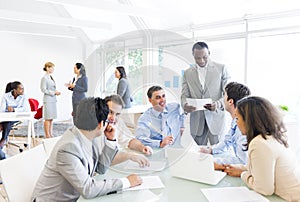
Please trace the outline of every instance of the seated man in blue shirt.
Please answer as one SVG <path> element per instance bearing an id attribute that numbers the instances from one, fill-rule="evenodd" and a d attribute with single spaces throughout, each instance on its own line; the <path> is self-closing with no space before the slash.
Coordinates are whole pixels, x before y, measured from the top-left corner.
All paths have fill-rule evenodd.
<path id="1" fill-rule="evenodd" d="M 178 103 L 174 103 L 166 104 L 166 99 L 164 90 L 159 86 L 151 86 L 148 91 L 147 94 L 149 102 L 154 106 L 150 108 L 142 114 L 138 121 L 137 128 L 135 132 L 136 138 L 144 144 L 153 148 L 163 148 L 168 145 L 179 144 L 180 142 L 180 138 L 184 128 L 184 115 L 183 111 Z"/>
<path id="2" fill-rule="evenodd" d="M 247 151 L 244 150 L 247 143 L 246 136 L 242 134 L 238 127 L 237 127 L 235 115 L 235 110 L 237 101 L 249 95 L 250 95 L 250 91 L 248 87 L 242 84 L 236 82 L 232 82 L 227 84 L 224 90 L 224 102 L 225 108 L 230 114 L 232 118 L 231 126 L 229 132 L 225 135 L 224 140 L 216 144 L 211 147 L 205 146 L 200 146 L 200 152 L 213 154 L 215 161 L 215 170 L 225 170 L 224 164 L 247 164 Z"/>
<path id="3" fill-rule="evenodd" d="M 20 81 L 16 81 L 8 84 L 6 88 L 6 93 L 3 95 L 0 107 L 0 112 L 23 112 L 30 111 L 30 108 L 28 100 L 24 94 L 24 88 Z M 0 160 L 5 158 L 5 155 L 2 149 L 5 143 L 10 132 L 12 125 L 16 122 L 14 121 L 9 121 L 5 122 L 1 122 L 2 128 L 2 136 L 0 142 Z"/>

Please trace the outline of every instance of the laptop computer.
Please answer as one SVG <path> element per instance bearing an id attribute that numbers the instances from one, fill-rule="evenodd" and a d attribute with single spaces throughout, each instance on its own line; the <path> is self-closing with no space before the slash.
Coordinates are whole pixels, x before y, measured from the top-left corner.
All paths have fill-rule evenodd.
<path id="1" fill-rule="evenodd" d="M 190 148 L 174 148 L 168 147 L 170 148 L 166 148 L 166 154 L 168 159 L 169 167 L 172 176 L 189 180 L 203 183 L 207 184 L 214 185 L 218 184 L 226 175 L 226 173 L 219 171 L 214 171 L 214 160 L 212 155 L 208 154 L 201 153 Z"/>

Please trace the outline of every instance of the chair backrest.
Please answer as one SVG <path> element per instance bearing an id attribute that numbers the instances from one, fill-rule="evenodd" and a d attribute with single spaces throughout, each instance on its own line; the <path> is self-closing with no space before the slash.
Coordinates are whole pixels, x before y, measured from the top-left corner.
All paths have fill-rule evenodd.
<path id="1" fill-rule="evenodd" d="M 47 159 L 46 153 L 42 144 L 27 151 L 25 151 L 16 155 L 1 161 L 0 164 L 0 172 L 4 187 L 9 200 L 11 202 L 30 201 L 35 185 L 43 169 Z"/>
<path id="2" fill-rule="evenodd" d="M 42 105 L 39 109 L 38 107 L 36 114 L 34 116 L 35 119 L 41 119 L 43 114 L 43 107 Z"/>
<path id="3" fill-rule="evenodd" d="M 37 111 L 39 106 L 39 104 L 38 100 L 31 98 L 28 99 L 31 109 L 31 111 Z"/>
<path id="4" fill-rule="evenodd" d="M 31 98 L 28 99 L 31 109 L 31 111 L 36 112 L 34 116 L 35 119 L 41 119 L 42 117 L 42 111 L 43 107 L 42 105 L 39 109 L 39 104 L 38 100 Z"/>
<path id="5" fill-rule="evenodd" d="M 47 138 L 43 140 L 44 149 L 47 155 L 47 157 L 49 157 L 54 147 L 57 142 L 62 136 L 57 136 L 59 137 Z"/>

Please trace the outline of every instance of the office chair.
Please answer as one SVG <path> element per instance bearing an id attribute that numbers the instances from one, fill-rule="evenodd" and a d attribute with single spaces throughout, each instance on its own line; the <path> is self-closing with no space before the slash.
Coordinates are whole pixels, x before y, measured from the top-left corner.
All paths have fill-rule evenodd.
<path id="1" fill-rule="evenodd" d="M 39 109 L 39 104 L 38 100 L 31 98 L 28 99 L 30 106 L 32 112 L 36 112 L 34 116 L 34 118 L 38 120 L 42 118 L 42 105 Z M 19 148 L 19 151 L 22 152 L 23 152 L 23 147 L 22 149 L 20 145 L 17 144 L 21 142 L 14 142 L 9 140 L 8 143 L 9 144 Z M 14 124 L 13 125 L 11 131 L 13 134 L 13 139 L 14 137 L 14 130 L 18 130 L 18 126 L 21 122 L 19 121 Z M 27 143 L 24 143 L 24 147 L 26 148 L 28 146 Z M 40 136 L 38 135 L 37 135 L 38 137 Z"/>
<path id="2" fill-rule="evenodd" d="M 43 142 L 44 149 L 46 153 L 48 158 L 49 158 L 50 155 L 57 142 L 62 136 L 56 136 L 58 137 L 48 138 L 44 139 Z"/>
<path id="3" fill-rule="evenodd" d="M 12 133 L 12 139 L 15 139 L 15 135 L 14 131 L 19 129 L 20 126 L 19 126 L 22 122 L 20 121 L 15 122 L 11 127 L 11 129 L 10 133 Z M 19 150 L 19 152 L 23 152 L 24 149 L 19 145 L 18 146 L 19 142 L 12 140 L 8 139 L 7 144 L 17 147 Z M 26 148 L 28 146 L 27 143 L 24 143 L 24 147 Z"/>
<path id="4" fill-rule="evenodd" d="M 38 100 L 31 98 L 28 99 L 30 106 L 32 112 L 36 112 L 38 108 L 39 104 Z"/>
<path id="5" fill-rule="evenodd" d="M 5 191 L 10 202 L 30 201 L 35 185 L 42 171 L 47 160 L 47 155 L 42 144 L 35 147 L 11 157 L 0 161 L 0 168 L 1 176 L 3 183 Z"/>
<path id="6" fill-rule="evenodd" d="M 42 117 L 42 112 L 43 106 L 39 107 L 39 103 L 38 100 L 31 98 L 28 99 L 31 109 L 32 112 L 36 112 L 34 116 L 34 119 L 38 120 L 37 121 L 41 119 Z M 36 135 L 37 133 L 37 137 L 39 137 L 39 133 L 37 131 Z M 37 128 L 38 130 L 38 125 Z"/>

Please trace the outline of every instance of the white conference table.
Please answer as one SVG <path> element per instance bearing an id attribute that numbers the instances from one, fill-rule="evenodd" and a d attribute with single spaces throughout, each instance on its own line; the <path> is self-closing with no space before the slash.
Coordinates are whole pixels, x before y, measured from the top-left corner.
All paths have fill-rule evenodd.
<path id="1" fill-rule="evenodd" d="M 149 200 L 149 201 L 172 202 L 184 202 L 182 201 L 191 202 L 203 202 L 208 201 L 207 199 L 201 191 L 201 188 L 233 187 L 246 186 L 240 178 L 227 176 L 220 181 L 217 185 L 209 185 L 201 183 L 178 178 L 172 177 L 167 166 L 164 170 L 158 172 L 148 171 L 140 171 L 124 170 L 124 163 L 117 165 L 112 167 L 103 175 L 97 175 L 96 178 L 101 179 L 118 178 L 125 177 L 134 172 L 142 176 L 152 175 L 151 176 L 155 175 L 159 176 L 163 183 L 165 187 L 158 189 L 143 190 L 133 191 L 124 191 L 120 193 L 107 195 L 92 199 L 85 199 L 82 197 L 77 201 L 82 202 L 87 202 L 100 201 L 111 202 L 115 201 L 130 202 L 142 202 L 146 201 L 145 198 L 149 193 L 150 190 L 156 196 L 157 200 Z M 279 197 L 275 195 L 265 197 L 272 202 L 280 202 L 285 201 Z M 150 160 L 154 158 L 154 160 L 160 159 L 165 160 L 163 152 L 156 152 L 155 156 L 150 157 Z M 199 168 L 199 172 L 201 172 L 201 168 Z"/>
<path id="2" fill-rule="evenodd" d="M 34 116 L 35 112 L 0 112 L 0 122 L 9 121 L 23 121 L 27 120 L 28 121 L 28 125 L 27 140 L 28 147 L 30 150 L 31 144 L 31 137 L 35 138 L 34 125 Z"/>
<path id="3" fill-rule="evenodd" d="M 130 174 L 134 173 L 138 174 L 142 176 L 153 175 L 159 176 L 163 183 L 165 187 L 160 189 L 151 189 L 150 191 L 158 197 L 158 200 L 153 200 L 151 201 L 168 202 L 203 202 L 208 201 L 201 191 L 201 188 L 233 187 L 246 186 L 240 178 L 236 177 L 225 176 L 217 185 L 209 185 L 201 183 L 178 178 L 172 177 L 168 166 L 163 170 L 158 172 L 125 170 L 124 167 L 125 162 L 111 167 L 104 175 L 97 175 L 96 178 L 99 179 L 119 178 L 128 176 Z M 90 202 L 97 201 L 113 202 L 117 201 L 128 202 L 142 202 L 146 201 L 145 198 L 149 193 L 149 190 L 140 190 L 138 191 L 124 191 L 121 193 L 107 195 L 103 196 L 93 199 L 85 199 L 82 197 L 77 201 L 82 202 L 86 201 Z M 190 134 L 189 124 L 189 116 L 185 121 L 186 127 L 183 133 L 180 144 L 185 148 L 191 148 L 197 146 Z M 150 161 L 167 161 L 165 150 L 161 149 L 155 149 L 152 156 L 148 157 Z M 285 201 L 279 197 L 275 195 L 265 197 L 272 202 L 280 202 Z M 201 172 L 201 168 L 199 168 L 199 172 Z"/>

